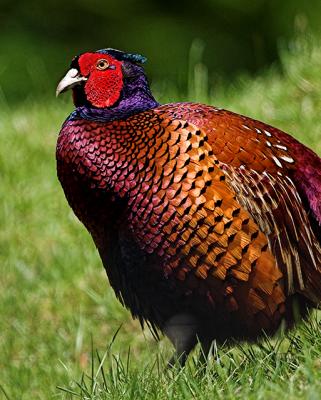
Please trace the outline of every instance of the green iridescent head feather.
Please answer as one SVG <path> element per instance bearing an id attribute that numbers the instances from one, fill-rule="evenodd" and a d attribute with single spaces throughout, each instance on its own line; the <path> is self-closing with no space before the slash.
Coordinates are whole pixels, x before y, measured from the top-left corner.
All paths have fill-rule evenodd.
<path id="1" fill-rule="evenodd" d="M 111 56 L 120 61 L 127 61 L 135 63 L 143 64 L 147 62 L 147 58 L 145 56 L 138 54 L 127 53 L 116 49 L 110 48 L 105 48 L 107 49 L 102 49 L 97 51 L 98 53 L 107 54 Z"/>

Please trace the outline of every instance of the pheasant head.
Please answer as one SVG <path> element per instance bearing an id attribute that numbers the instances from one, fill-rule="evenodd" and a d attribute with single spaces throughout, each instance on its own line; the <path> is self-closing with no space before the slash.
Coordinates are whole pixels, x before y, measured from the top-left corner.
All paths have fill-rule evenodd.
<path id="1" fill-rule="evenodd" d="M 142 66 L 140 65 L 146 62 L 146 58 L 138 54 L 132 54 L 109 48 L 91 52 L 87 52 L 73 58 L 69 70 L 58 85 L 56 93 L 57 95 L 69 89 L 73 90 L 73 100 L 76 107 L 85 107 L 88 109 L 107 109 L 111 108 L 131 110 L 133 112 L 141 111 L 157 104 L 150 92 L 149 85 Z"/>

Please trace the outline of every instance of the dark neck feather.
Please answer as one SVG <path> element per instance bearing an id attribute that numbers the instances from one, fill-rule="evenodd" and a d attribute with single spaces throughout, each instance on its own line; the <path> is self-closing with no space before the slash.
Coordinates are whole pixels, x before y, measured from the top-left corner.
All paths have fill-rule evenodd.
<path id="1" fill-rule="evenodd" d="M 150 90 L 147 79 L 141 67 L 136 67 L 136 74 L 124 78 L 124 87 L 119 101 L 113 106 L 109 108 L 96 108 L 88 104 L 78 106 L 74 112 L 69 116 L 68 120 L 82 119 L 98 121 L 104 122 L 127 118 L 132 115 L 139 113 L 158 106 L 159 104 L 154 98 Z"/>

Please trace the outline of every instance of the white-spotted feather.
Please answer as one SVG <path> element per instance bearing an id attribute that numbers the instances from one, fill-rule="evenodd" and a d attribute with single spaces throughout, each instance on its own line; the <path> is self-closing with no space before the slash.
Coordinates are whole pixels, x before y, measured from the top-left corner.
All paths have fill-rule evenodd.
<path id="1" fill-rule="evenodd" d="M 308 265 L 315 269 L 319 269 L 321 257 L 320 247 L 312 229 L 308 217 L 294 183 L 288 176 L 274 176 L 267 172 L 259 173 L 254 170 L 239 169 L 224 164 L 224 169 L 229 183 L 235 191 L 237 198 L 241 205 L 245 207 L 268 238 L 269 246 L 285 276 L 288 294 L 292 294 L 298 291 L 304 292 L 306 287 L 306 280 L 304 271 Z"/>

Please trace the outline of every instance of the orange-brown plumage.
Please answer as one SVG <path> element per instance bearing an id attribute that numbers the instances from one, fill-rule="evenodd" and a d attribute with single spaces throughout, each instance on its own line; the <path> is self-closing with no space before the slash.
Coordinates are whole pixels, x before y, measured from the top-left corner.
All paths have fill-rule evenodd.
<path id="1" fill-rule="evenodd" d="M 307 159 L 311 168 L 320 166 L 320 158 L 283 132 L 257 121 L 212 107 L 190 103 L 160 105 L 133 112 L 123 118 L 115 118 L 86 110 L 66 121 L 60 133 L 57 149 L 58 175 L 70 205 L 92 235 L 116 294 L 135 316 L 167 334 L 174 343 L 179 354 L 187 354 L 194 346 L 198 337 L 206 352 L 211 341 L 217 339 L 222 341 L 232 338 L 254 340 L 264 332 L 273 334 L 284 318 L 290 325 L 293 321 L 293 303 L 317 305 L 321 295 L 318 205 L 313 200 L 311 188 L 318 194 L 320 179 L 310 179 L 310 188 L 299 183 L 303 175 L 309 179 L 311 171 L 305 170 Z"/>

